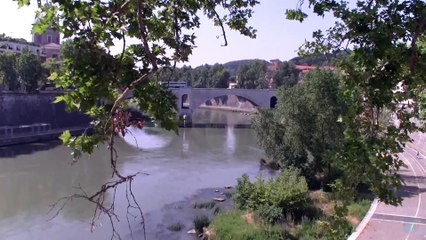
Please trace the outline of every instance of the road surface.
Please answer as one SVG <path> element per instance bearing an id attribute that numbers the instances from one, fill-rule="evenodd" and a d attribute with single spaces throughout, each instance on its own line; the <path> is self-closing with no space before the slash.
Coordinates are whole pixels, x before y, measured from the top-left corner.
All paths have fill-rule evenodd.
<path id="1" fill-rule="evenodd" d="M 422 154 L 418 158 L 417 151 L 412 148 L 406 147 L 404 152 L 400 156 L 407 166 L 399 171 L 406 184 L 398 192 L 399 196 L 403 197 L 402 206 L 395 207 L 379 202 L 375 211 L 368 223 L 357 239 L 360 240 L 386 240 L 390 239 L 394 240 L 410 240 L 422 239 L 426 240 L 426 156 Z"/>

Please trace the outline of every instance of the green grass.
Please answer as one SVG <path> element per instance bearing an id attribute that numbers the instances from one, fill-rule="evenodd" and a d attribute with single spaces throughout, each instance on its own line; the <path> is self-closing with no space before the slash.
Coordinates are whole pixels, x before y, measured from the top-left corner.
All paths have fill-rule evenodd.
<path id="1" fill-rule="evenodd" d="M 281 226 L 276 225 L 274 226 L 251 225 L 245 222 L 243 218 L 244 212 L 242 211 L 236 210 L 229 212 L 222 212 L 217 215 L 210 226 L 214 229 L 216 234 L 213 240 L 270 240 L 289 239 Z"/>
<path id="2" fill-rule="evenodd" d="M 353 215 L 354 216 L 359 220 L 361 221 L 364 217 L 365 215 L 368 211 L 370 207 L 372 201 L 367 199 L 362 199 L 364 200 L 357 201 L 353 203 L 348 206 L 348 211 L 349 215 Z"/>

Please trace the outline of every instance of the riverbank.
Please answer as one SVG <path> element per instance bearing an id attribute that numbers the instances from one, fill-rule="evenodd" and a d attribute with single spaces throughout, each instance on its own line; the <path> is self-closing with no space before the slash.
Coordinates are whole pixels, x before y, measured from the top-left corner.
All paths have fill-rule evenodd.
<path id="1" fill-rule="evenodd" d="M 64 128 L 54 129 L 48 129 L 44 131 L 40 131 L 36 132 L 33 131 L 25 133 L 16 133 L 12 135 L 0 136 L 0 147 L 2 147 L 14 145 L 48 141 L 55 140 L 61 135 L 64 130 L 69 130 L 72 135 L 78 135 L 82 133 L 87 130 L 87 126 L 79 126 L 77 127 Z"/>

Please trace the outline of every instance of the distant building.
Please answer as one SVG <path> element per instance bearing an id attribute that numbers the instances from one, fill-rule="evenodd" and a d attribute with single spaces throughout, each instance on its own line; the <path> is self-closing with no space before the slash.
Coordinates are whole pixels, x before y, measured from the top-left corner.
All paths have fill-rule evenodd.
<path id="1" fill-rule="evenodd" d="M 42 50 L 42 54 L 46 59 L 53 58 L 58 59 L 60 55 L 60 33 L 51 28 L 49 28 L 42 34 L 34 34 L 33 37 L 33 42 L 38 45 L 41 46 Z"/>
<path id="2" fill-rule="evenodd" d="M 33 42 L 28 42 L 24 39 L 19 39 L 8 37 L 3 34 L 0 34 L 0 52 L 11 52 L 16 54 L 20 54 L 27 47 L 33 54 L 38 56 L 44 61 L 51 58 L 59 59 L 60 55 L 60 34 L 56 31 L 52 29 L 47 29 L 44 34 L 37 34 L 33 35 Z"/>
<path id="3" fill-rule="evenodd" d="M 4 39 L 0 39 L 0 52 L 10 52 L 14 53 L 19 54 L 21 53 L 23 49 L 27 48 L 34 54 L 41 57 L 44 57 L 42 49 L 42 47 L 36 44 L 27 42 L 25 40 L 8 38 L 2 38 Z"/>
<path id="4" fill-rule="evenodd" d="M 46 45 L 52 43 L 60 45 L 60 36 L 59 32 L 56 31 L 50 28 L 47 29 L 46 29 L 45 33 L 41 34 L 34 34 L 33 37 L 33 42 L 41 46 Z"/>

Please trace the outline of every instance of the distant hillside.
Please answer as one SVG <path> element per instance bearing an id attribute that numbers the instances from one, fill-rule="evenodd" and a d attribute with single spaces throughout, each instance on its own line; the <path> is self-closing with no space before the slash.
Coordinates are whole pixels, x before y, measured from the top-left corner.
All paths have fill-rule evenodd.
<path id="1" fill-rule="evenodd" d="M 230 76 L 235 76 L 238 69 L 241 65 L 249 64 L 255 61 L 263 61 L 267 63 L 268 63 L 268 61 L 260 59 L 244 59 L 246 60 L 241 60 L 231 61 L 224 64 L 223 65 L 226 70 L 230 73 Z"/>
<path id="2" fill-rule="evenodd" d="M 318 66 L 334 66 L 335 64 L 336 59 L 348 53 L 340 52 L 339 52 L 337 53 L 324 55 L 326 54 L 319 54 L 315 56 L 297 57 L 290 59 L 289 62 L 292 62 L 297 65 Z"/>

